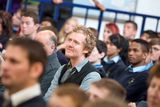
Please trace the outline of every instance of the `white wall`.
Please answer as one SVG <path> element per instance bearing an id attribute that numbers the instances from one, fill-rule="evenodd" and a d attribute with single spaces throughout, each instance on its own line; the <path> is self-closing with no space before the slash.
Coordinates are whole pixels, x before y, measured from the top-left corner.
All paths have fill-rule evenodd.
<path id="1" fill-rule="evenodd" d="M 160 0 L 137 0 L 137 5 L 136 12 L 139 13 L 150 15 L 159 16 L 160 18 Z M 145 26 L 145 30 L 149 29 L 154 30 L 156 29 L 156 26 L 157 20 L 149 19 L 146 20 L 147 24 Z M 97 20 L 89 19 L 88 18 L 86 25 L 88 27 L 92 27 L 97 28 L 98 24 L 97 26 L 98 21 Z M 135 21 L 138 25 L 139 27 L 138 32 L 136 36 L 137 37 L 141 36 L 140 35 L 140 31 L 142 18 L 139 18 L 137 17 L 136 16 Z M 104 22 L 103 20 L 100 33 L 100 39 L 102 39 L 104 28 L 104 24 L 108 22 Z M 123 24 L 121 23 L 117 23 L 119 28 L 120 28 L 120 32 L 122 35 L 123 28 Z M 78 19 L 82 25 L 83 23 L 84 25 L 84 19 L 82 18 L 78 18 Z M 159 26 L 158 30 L 160 33 L 160 20 L 159 22 Z M 98 13 L 96 12 L 95 12 L 96 14 Z"/>
<path id="2" fill-rule="evenodd" d="M 137 0 L 137 7 L 136 11 L 139 13 L 141 13 L 151 15 L 160 16 L 160 0 Z"/>
<path id="3" fill-rule="evenodd" d="M 139 13 L 150 15 L 159 16 L 160 18 L 160 0 L 137 0 L 137 5 L 136 12 Z M 148 19 L 147 18 L 146 23 L 144 30 L 149 30 L 147 29 L 156 30 L 156 28 L 157 20 L 153 19 Z M 140 27 L 141 27 L 141 24 L 139 19 L 134 20 L 137 22 Z M 160 33 L 160 20 L 159 22 L 158 30 Z M 140 32 L 140 30 L 138 33 L 139 36 Z"/>

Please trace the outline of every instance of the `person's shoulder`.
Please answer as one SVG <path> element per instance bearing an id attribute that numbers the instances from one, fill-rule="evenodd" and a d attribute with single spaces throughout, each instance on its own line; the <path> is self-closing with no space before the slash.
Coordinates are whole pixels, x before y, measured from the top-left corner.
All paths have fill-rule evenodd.
<path id="1" fill-rule="evenodd" d="M 145 101 L 141 101 L 137 103 L 137 107 L 148 107 L 147 102 Z"/>
<path id="2" fill-rule="evenodd" d="M 126 68 L 127 67 L 125 63 L 124 64 L 123 60 L 119 60 L 117 63 L 117 67 L 118 66 L 122 68 Z"/>
<path id="3" fill-rule="evenodd" d="M 46 103 L 42 97 L 43 96 L 39 96 L 35 97 L 25 102 L 18 106 L 21 107 L 46 107 Z"/>

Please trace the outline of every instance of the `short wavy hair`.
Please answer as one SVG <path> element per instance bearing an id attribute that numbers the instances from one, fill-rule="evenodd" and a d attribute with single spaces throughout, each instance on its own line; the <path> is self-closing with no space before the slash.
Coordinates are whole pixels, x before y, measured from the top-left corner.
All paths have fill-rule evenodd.
<path id="1" fill-rule="evenodd" d="M 84 35 L 86 37 L 84 45 L 87 50 L 88 48 L 88 53 L 84 56 L 88 57 L 92 51 L 93 49 L 96 45 L 96 40 L 97 40 L 95 36 L 92 31 L 88 28 L 87 28 L 84 26 L 77 26 L 77 27 L 72 30 L 74 31 L 71 31 L 71 32 L 67 34 L 67 36 L 72 33 L 80 33 Z"/>

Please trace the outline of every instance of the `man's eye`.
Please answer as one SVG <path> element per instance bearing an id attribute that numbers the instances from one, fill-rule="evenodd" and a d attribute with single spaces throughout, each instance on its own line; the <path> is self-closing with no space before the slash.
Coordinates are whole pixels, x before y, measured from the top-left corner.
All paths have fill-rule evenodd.
<path id="1" fill-rule="evenodd" d="M 14 59 L 10 59 L 10 62 L 15 64 L 19 62 L 18 61 Z"/>

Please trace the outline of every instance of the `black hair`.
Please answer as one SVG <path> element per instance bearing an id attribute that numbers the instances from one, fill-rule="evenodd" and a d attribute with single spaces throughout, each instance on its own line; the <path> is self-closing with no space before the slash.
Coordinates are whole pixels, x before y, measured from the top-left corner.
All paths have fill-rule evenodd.
<path id="1" fill-rule="evenodd" d="M 38 16 L 36 13 L 30 10 L 28 10 L 22 13 L 22 18 L 24 16 L 25 17 L 29 17 L 33 18 L 33 20 L 34 24 L 35 24 L 39 23 Z"/>
<path id="2" fill-rule="evenodd" d="M 111 42 L 112 43 L 119 49 L 120 49 L 120 53 L 119 54 L 122 60 L 126 63 L 127 63 L 127 57 L 126 56 L 128 55 L 129 41 L 119 34 L 113 34 L 115 35 L 111 35 L 109 38 L 109 39 Z"/>
<path id="3" fill-rule="evenodd" d="M 43 21 L 47 21 L 50 22 L 53 27 L 57 28 L 56 23 L 51 17 L 47 16 L 43 18 L 41 22 L 42 24 Z"/>
<path id="4" fill-rule="evenodd" d="M 142 33 L 145 34 L 145 33 L 149 35 L 149 38 L 158 38 L 158 33 L 152 30 L 147 30 Z"/>
<path id="5" fill-rule="evenodd" d="M 129 23 L 133 24 L 135 30 L 139 29 L 138 28 L 138 26 L 136 22 L 129 20 L 124 22 L 126 23 L 125 24 Z"/>
<path id="6" fill-rule="evenodd" d="M 99 53 L 100 53 L 104 52 L 106 55 L 107 50 L 107 46 L 106 45 L 103 41 L 99 40 L 97 40 L 96 43 L 96 47 Z"/>
<path id="7" fill-rule="evenodd" d="M 135 39 L 130 42 L 135 42 L 141 45 L 142 50 L 143 52 L 147 52 L 147 54 L 150 50 L 150 48 L 149 43 L 144 40 L 140 39 Z"/>

